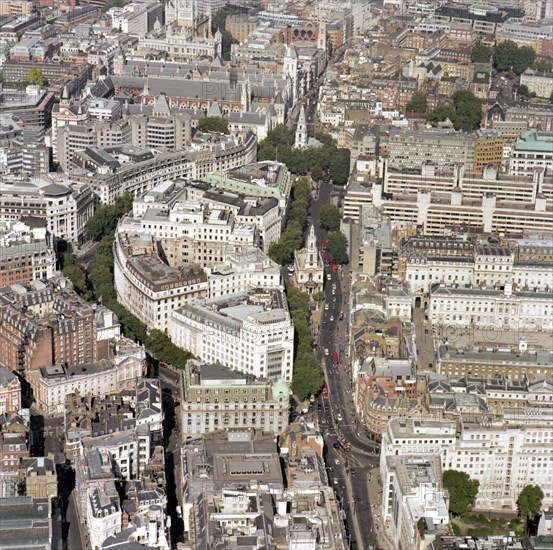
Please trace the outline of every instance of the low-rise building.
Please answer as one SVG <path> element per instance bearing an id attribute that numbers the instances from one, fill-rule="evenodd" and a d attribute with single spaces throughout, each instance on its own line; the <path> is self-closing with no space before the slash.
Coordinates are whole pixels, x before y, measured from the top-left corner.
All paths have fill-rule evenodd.
<path id="1" fill-rule="evenodd" d="M 533 173 L 540 170 L 550 174 L 553 161 L 553 132 L 548 132 L 532 130 L 528 130 L 521 135 L 521 139 L 512 146 L 511 156 L 509 160 L 509 171 L 514 175 Z"/>
<path id="2" fill-rule="evenodd" d="M 549 74 L 528 69 L 527 69 L 522 73 L 519 84 L 527 86 L 529 93 L 535 93 L 537 97 L 544 98 L 549 98 L 553 92 L 553 74 Z"/>
<path id="3" fill-rule="evenodd" d="M 214 365 L 195 360 L 189 360 L 183 375 L 183 397 L 181 402 L 182 430 L 184 436 L 196 435 L 235 428 L 247 428 L 279 435 L 288 424 L 289 390 L 282 381 L 270 382 L 254 378 L 218 365 Z"/>
<path id="4" fill-rule="evenodd" d="M 294 330 L 284 293 L 277 289 L 260 290 L 232 294 L 190 303 L 173 312 L 169 325 L 169 333 L 173 343 L 188 350 L 199 358 L 207 362 L 218 363 L 237 371 L 275 381 L 280 379 L 287 383 L 291 383 L 294 341 Z"/>
<path id="5" fill-rule="evenodd" d="M 17 412 L 22 407 L 21 398 L 21 384 L 18 377 L 12 372 L 0 364 L 0 414 L 11 412 Z"/>
<path id="6" fill-rule="evenodd" d="M 26 459 L 22 459 L 19 465 L 19 481 L 24 484 L 26 497 L 55 499 L 58 495 L 58 482 L 55 463 L 51 458 L 45 457 L 34 457 Z"/>
<path id="7" fill-rule="evenodd" d="M 0 518 L 1 546 L 6 549 L 17 548 L 33 548 L 33 550 L 51 550 L 53 537 L 52 524 L 52 510 L 51 499 L 43 497 L 39 498 L 28 496 L 13 496 L 8 498 L 0 498 Z"/>

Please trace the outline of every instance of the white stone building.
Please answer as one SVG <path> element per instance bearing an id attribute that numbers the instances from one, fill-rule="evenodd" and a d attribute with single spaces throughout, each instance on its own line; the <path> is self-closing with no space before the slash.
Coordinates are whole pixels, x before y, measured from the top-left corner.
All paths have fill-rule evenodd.
<path id="1" fill-rule="evenodd" d="M 431 289 L 428 313 L 428 317 L 435 325 L 456 325 L 470 327 L 509 328 L 523 330 L 553 331 L 553 294 L 549 292 L 512 291 L 512 285 L 511 281 L 505 281 L 504 290 L 486 289 L 475 287 L 449 287 L 438 285 Z"/>
<path id="2" fill-rule="evenodd" d="M 268 257 L 259 249 L 255 247 L 242 247 L 228 246 L 225 250 L 223 263 L 210 269 L 208 274 L 209 298 L 213 297 L 247 291 L 257 288 L 277 288 L 283 291 L 282 277 L 279 265 Z"/>
<path id="3" fill-rule="evenodd" d="M 169 325 L 169 334 L 173 343 L 188 350 L 197 357 L 207 362 L 218 363 L 231 369 L 274 381 L 280 379 L 287 383 L 291 383 L 294 342 L 294 332 L 284 293 L 277 289 L 236 293 L 187 304 L 173 312 Z"/>
<path id="4" fill-rule="evenodd" d="M 118 301 L 141 320 L 149 327 L 167 331 L 171 311 L 189 301 L 206 296 L 208 291 L 207 276 L 204 270 L 195 266 L 179 268 L 169 266 L 155 252 L 155 241 L 149 236 L 118 231 L 114 246 L 114 281 Z"/>
<path id="5" fill-rule="evenodd" d="M 271 382 L 258 379 L 218 365 L 214 365 L 191 359 L 183 373 L 183 395 L 181 399 L 182 432 L 185 437 L 234 428 L 249 428 L 278 435 L 288 425 L 289 389 L 282 381 Z"/>
<path id="6" fill-rule="evenodd" d="M 534 93 L 541 98 L 549 98 L 553 92 L 553 74 L 542 73 L 529 69 L 527 69 L 521 74 L 520 85 L 526 85 L 530 93 Z"/>
<path id="7" fill-rule="evenodd" d="M 467 415 L 457 423 L 452 421 L 440 421 L 392 419 L 383 435 L 380 465 L 381 472 L 387 472 L 387 460 L 393 456 L 436 455 L 440 458 L 443 471 L 452 469 L 465 472 L 480 482 L 475 508 L 483 510 L 516 510 L 516 498 L 527 484 L 538 484 L 544 492 L 543 508 L 547 509 L 553 505 L 553 490 L 550 473 L 553 466 L 553 427 L 537 424 L 532 416 L 522 414 L 518 418 L 507 421 L 499 417 L 473 416 Z"/>
<path id="8" fill-rule="evenodd" d="M 316 237 L 313 224 L 311 225 L 309 231 L 305 248 L 294 252 L 294 284 L 302 291 L 311 294 L 315 294 L 323 290 L 324 278 L 324 265 L 321 253 L 317 244 Z"/>
<path id="9" fill-rule="evenodd" d="M 426 530 L 434 532 L 439 529 L 446 530 L 449 522 L 448 497 L 442 486 L 442 470 L 440 458 L 435 455 L 411 455 L 407 456 L 389 456 L 381 463 L 383 468 L 381 475 L 383 486 L 383 517 L 385 521 L 389 522 L 391 539 L 397 542 L 397 550 L 411 550 L 418 547 L 420 536 L 418 521 L 422 518 L 426 523 Z"/>
<path id="10" fill-rule="evenodd" d="M 509 170 L 511 174 L 517 175 L 533 173 L 540 169 L 550 174 L 553 169 L 553 132 L 545 132 L 534 130 L 528 130 L 521 135 L 521 139 L 514 144 L 511 151 L 511 156 L 509 160 Z"/>

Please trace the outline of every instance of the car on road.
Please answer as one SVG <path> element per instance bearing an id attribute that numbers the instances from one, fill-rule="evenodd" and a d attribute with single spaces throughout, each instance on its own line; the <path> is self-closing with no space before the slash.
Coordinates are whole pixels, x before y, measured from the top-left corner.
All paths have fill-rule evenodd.
<path id="1" fill-rule="evenodd" d="M 327 415 L 327 420 L 328 422 L 332 422 L 332 418 L 331 415 Z"/>
<path id="2" fill-rule="evenodd" d="M 339 317 L 339 320 L 343 320 L 344 316 L 344 315 L 342 312 Z"/>
<path id="3" fill-rule="evenodd" d="M 324 310 L 327 311 L 328 311 L 329 307 L 328 303 L 325 303 Z"/>
<path id="4" fill-rule="evenodd" d="M 328 356 L 329 354 L 329 350 L 328 348 L 324 348 L 324 352 L 325 356 Z"/>
<path id="5" fill-rule="evenodd" d="M 336 291 L 335 289 L 332 289 L 332 295 L 335 295 Z"/>
<path id="6" fill-rule="evenodd" d="M 342 415 L 340 414 L 337 415 L 337 420 L 340 421 L 344 420 L 343 419 Z"/>
<path id="7" fill-rule="evenodd" d="M 333 322 L 334 321 L 334 317 L 332 314 L 330 317 L 330 321 Z"/>
<path id="8" fill-rule="evenodd" d="M 338 450 L 340 449 L 340 445 L 339 444 L 335 442 L 333 445 L 334 449 Z"/>
<path id="9" fill-rule="evenodd" d="M 336 289 L 336 283 L 333 283 L 332 286 L 332 290 L 335 291 Z"/>
<path id="10" fill-rule="evenodd" d="M 331 275 L 329 272 L 327 275 L 327 280 L 331 280 Z"/>
<path id="11" fill-rule="evenodd" d="M 338 479 L 334 478 L 333 481 L 334 485 L 338 485 Z"/>
<path id="12" fill-rule="evenodd" d="M 334 463 L 339 466 L 340 464 L 340 463 L 339 459 L 334 459 Z"/>

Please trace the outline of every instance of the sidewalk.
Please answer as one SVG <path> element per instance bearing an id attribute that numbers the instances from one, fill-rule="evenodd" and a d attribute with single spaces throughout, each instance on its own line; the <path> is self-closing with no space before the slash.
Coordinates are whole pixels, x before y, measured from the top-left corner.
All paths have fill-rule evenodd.
<path id="1" fill-rule="evenodd" d="M 382 486 L 379 467 L 377 465 L 370 473 L 368 487 L 369 500 L 371 507 L 371 513 L 373 520 L 373 526 L 378 542 L 379 547 L 385 550 L 395 550 L 395 545 L 390 540 L 387 535 L 385 525 L 382 518 Z"/>

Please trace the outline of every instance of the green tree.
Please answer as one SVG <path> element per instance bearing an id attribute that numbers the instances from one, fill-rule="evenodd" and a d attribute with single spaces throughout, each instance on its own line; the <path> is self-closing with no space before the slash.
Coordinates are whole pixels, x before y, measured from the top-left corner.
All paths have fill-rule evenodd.
<path id="1" fill-rule="evenodd" d="M 29 72 L 28 79 L 27 81 L 29 85 L 44 86 L 45 84 L 45 79 L 43 74 L 41 70 L 34 67 L 32 67 Z"/>
<path id="2" fill-rule="evenodd" d="M 553 64 L 551 61 L 541 58 L 543 59 L 538 59 L 534 61 L 534 62 L 531 68 L 538 72 L 545 73 L 549 73 L 553 72 Z"/>
<path id="3" fill-rule="evenodd" d="M 553 103 L 553 91 L 552 91 L 549 98 L 549 101 L 552 105 Z"/>
<path id="4" fill-rule="evenodd" d="M 329 233 L 327 241 L 327 249 L 332 258 L 336 260 L 339 264 L 344 264 L 348 263 L 349 259 L 348 254 L 348 242 L 346 236 L 339 231 Z"/>
<path id="5" fill-rule="evenodd" d="M 344 185 L 348 182 L 350 173 L 350 149 L 337 149 L 335 146 L 331 152 L 329 168 L 329 175 L 331 180 L 338 185 Z"/>
<path id="6" fill-rule="evenodd" d="M 326 229 L 332 231 L 338 231 L 340 227 L 341 217 L 340 213 L 336 206 L 332 204 L 325 204 L 320 209 L 318 218 L 321 226 Z"/>
<path id="7" fill-rule="evenodd" d="M 62 272 L 72 283 L 75 291 L 80 295 L 87 300 L 93 300 L 93 293 L 88 288 L 86 281 L 86 276 L 84 270 L 77 260 L 74 254 L 65 253 L 61 258 Z"/>
<path id="8" fill-rule="evenodd" d="M 427 112 L 427 99 L 426 94 L 420 92 L 415 94 L 414 94 L 410 101 L 406 104 L 406 112 L 425 113 Z"/>
<path id="9" fill-rule="evenodd" d="M 115 199 L 114 205 L 106 205 L 102 204 L 98 205 L 93 216 L 87 221 L 86 230 L 88 236 L 97 241 L 101 241 L 104 236 L 111 234 L 114 230 L 118 221 L 123 215 L 132 210 L 132 203 L 133 199 L 131 193 L 125 193 Z"/>
<path id="10" fill-rule="evenodd" d="M 229 134 L 228 121 L 221 117 L 215 116 L 207 116 L 198 120 L 197 129 L 200 132 L 211 132 L 225 134 Z"/>
<path id="11" fill-rule="evenodd" d="M 472 48 L 471 53 L 471 62 L 476 63 L 488 63 L 492 57 L 493 53 L 493 49 L 490 47 L 480 43 L 478 43 Z"/>
<path id="12" fill-rule="evenodd" d="M 494 65 L 497 70 L 501 72 L 513 72 L 516 74 L 522 74 L 528 67 L 532 66 L 535 60 L 535 51 L 529 46 L 524 46 L 518 47 L 518 45 L 512 41 L 505 41 L 496 45 L 494 49 Z"/>
<path id="13" fill-rule="evenodd" d="M 465 90 L 460 90 L 454 93 L 453 98 L 455 109 L 454 124 L 456 129 L 464 129 L 473 130 L 479 128 L 482 116 L 482 104 L 480 99 L 475 96 L 472 92 Z"/>
<path id="14" fill-rule="evenodd" d="M 448 119 L 452 122 L 455 120 L 455 110 L 450 106 L 443 105 L 437 107 L 433 110 L 427 115 L 427 120 L 430 122 L 442 122 Z"/>
<path id="15" fill-rule="evenodd" d="M 526 485 L 517 498 L 517 507 L 519 516 L 529 518 L 534 518 L 541 510 L 544 494 L 541 488 L 537 485 Z"/>
<path id="16" fill-rule="evenodd" d="M 520 85 L 519 87 L 518 85 L 517 91 L 518 95 L 522 97 L 526 97 L 526 98 L 530 97 L 530 93 L 528 87 L 525 85 Z"/>
<path id="17" fill-rule="evenodd" d="M 470 512 L 477 496 L 479 487 L 479 481 L 471 479 L 467 473 L 454 470 L 446 470 L 443 474 L 443 487 L 448 490 L 450 502 L 449 505 L 449 511 L 453 514 L 458 516 Z"/>

